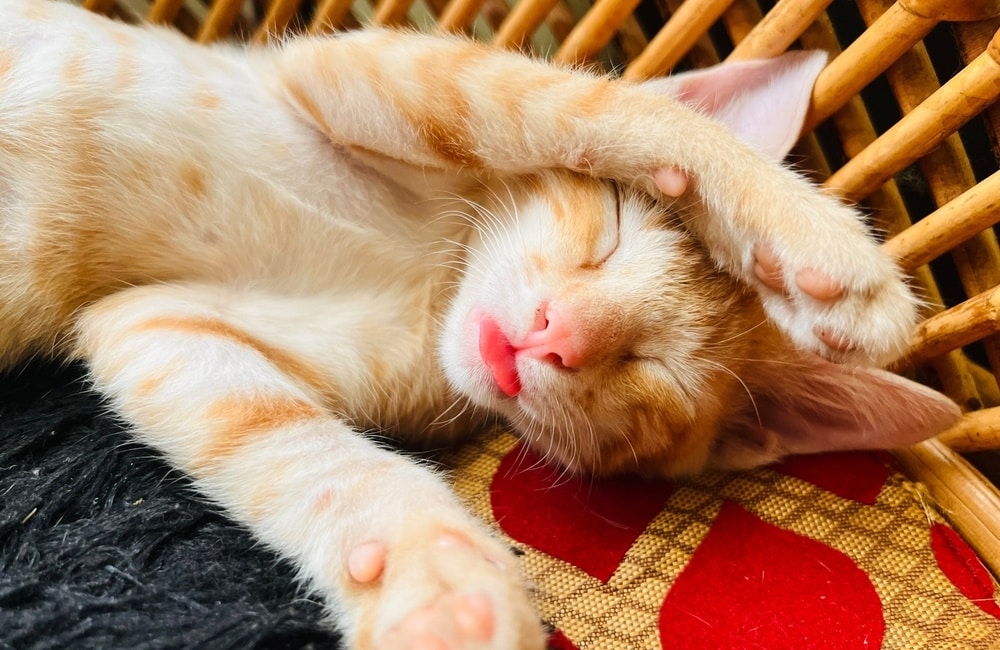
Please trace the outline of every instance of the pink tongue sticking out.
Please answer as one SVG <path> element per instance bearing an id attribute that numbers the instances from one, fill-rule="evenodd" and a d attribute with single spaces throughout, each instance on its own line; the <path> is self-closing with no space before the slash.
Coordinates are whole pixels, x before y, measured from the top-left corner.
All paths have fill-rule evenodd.
<path id="1" fill-rule="evenodd" d="M 521 391 L 521 385 L 516 366 L 515 349 L 494 320 L 488 317 L 483 317 L 480 322 L 479 351 L 482 359 L 491 373 L 495 382 L 507 396 L 514 397 Z"/>

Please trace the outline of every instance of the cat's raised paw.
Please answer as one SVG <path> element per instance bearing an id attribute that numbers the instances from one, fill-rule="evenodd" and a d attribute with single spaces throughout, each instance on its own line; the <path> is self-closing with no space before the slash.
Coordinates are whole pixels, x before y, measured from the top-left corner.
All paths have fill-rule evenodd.
<path id="1" fill-rule="evenodd" d="M 798 346 L 835 361 L 881 366 L 891 362 L 904 352 L 914 324 L 917 302 L 891 260 L 870 239 L 861 236 L 842 241 L 818 242 L 807 251 L 799 245 L 777 246 L 760 242 L 753 247 L 751 264 L 753 279 L 768 315 Z"/>

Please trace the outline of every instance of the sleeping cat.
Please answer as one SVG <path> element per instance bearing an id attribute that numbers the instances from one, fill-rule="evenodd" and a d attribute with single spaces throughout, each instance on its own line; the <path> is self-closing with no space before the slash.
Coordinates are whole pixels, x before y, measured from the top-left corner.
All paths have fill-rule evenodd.
<path id="1" fill-rule="evenodd" d="M 636 86 L 554 67 L 463 40 L 375 30 L 284 43 L 279 49 L 252 51 L 199 47 L 163 29 L 127 27 L 68 5 L 38 0 L 5 0 L 0 7 L 0 356 L 5 367 L 33 354 L 83 359 L 96 387 L 143 440 L 192 477 L 199 489 L 299 567 L 355 648 L 542 648 L 544 640 L 515 564 L 503 546 L 469 515 L 432 469 L 375 445 L 363 432 L 376 430 L 415 445 L 441 446 L 500 414 L 540 453 L 576 472 L 675 474 L 766 463 L 786 453 L 908 444 L 932 435 L 958 417 L 955 407 L 939 394 L 874 368 L 904 352 L 916 305 L 894 265 L 868 237 L 855 212 L 777 164 L 797 136 L 822 56 L 799 53 Z"/>

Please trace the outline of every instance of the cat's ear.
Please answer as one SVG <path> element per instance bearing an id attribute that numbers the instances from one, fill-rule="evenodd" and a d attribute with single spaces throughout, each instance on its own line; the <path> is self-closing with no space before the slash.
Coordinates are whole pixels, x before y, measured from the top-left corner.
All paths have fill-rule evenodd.
<path id="1" fill-rule="evenodd" d="M 951 400 L 934 390 L 889 372 L 873 368 L 850 367 L 832 363 L 811 354 L 801 353 L 792 358 L 783 371 L 772 374 L 754 393 L 754 409 L 728 423 L 715 448 L 712 465 L 719 467 L 742 468 L 764 464 L 790 454 L 806 454 L 826 451 L 899 448 L 911 445 L 936 435 L 956 422 L 961 415 L 957 406 Z"/>
<path id="2" fill-rule="evenodd" d="M 828 60 L 824 51 L 790 51 L 772 59 L 725 63 L 706 69 L 643 82 L 644 87 L 659 93 L 669 95 L 726 125 L 739 138 L 759 152 L 776 161 L 781 161 L 798 139 L 805 119 L 815 81 Z"/>

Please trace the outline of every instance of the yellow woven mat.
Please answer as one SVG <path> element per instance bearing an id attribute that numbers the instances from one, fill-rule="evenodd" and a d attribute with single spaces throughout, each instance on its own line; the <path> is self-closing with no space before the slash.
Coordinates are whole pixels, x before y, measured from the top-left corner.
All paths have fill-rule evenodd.
<path id="1" fill-rule="evenodd" d="M 994 580 L 937 513 L 921 488 L 894 470 L 888 455 L 866 454 L 806 459 L 805 470 L 766 468 L 750 472 L 710 473 L 687 481 L 646 483 L 635 479 L 612 483 L 574 478 L 540 464 L 524 452 L 513 435 L 498 429 L 444 457 L 456 490 L 477 515 L 501 531 L 520 552 L 539 612 L 561 635 L 552 646 L 607 649 L 758 647 L 815 648 L 880 647 L 913 650 L 924 648 L 1000 648 L 1000 614 Z M 625 512 L 650 507 L 656 507 L 619 559 L 602 558 L 602 551 L 628 537 Z M 611 573 L 606 580 L 594 576 L 610 561 Z M 870 505 L 849 492 L 869 490 Z M 511 539 L 504 527 L 529 541 Z M 661 643 L 660 626 L 672 636 Z M 505 525 L 498 524 L 495 510 L 501 512 Z M 829 564 L 829 581 L 821 576 Z M 699 562 L 691 562 L 700 548 Z"/>

